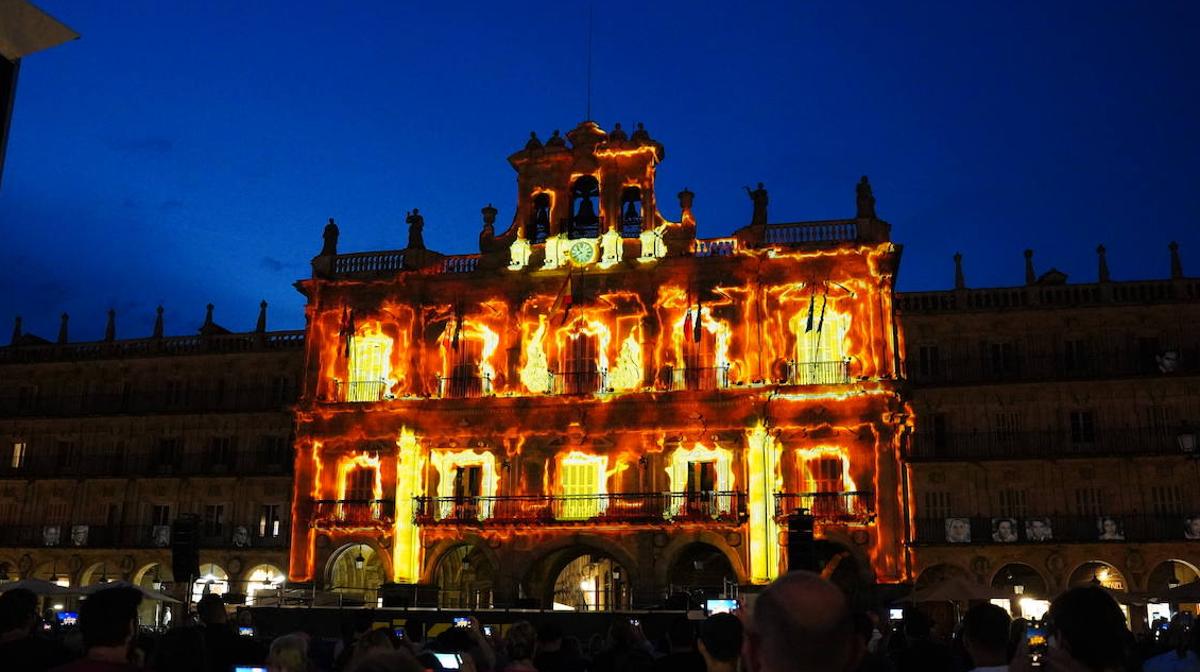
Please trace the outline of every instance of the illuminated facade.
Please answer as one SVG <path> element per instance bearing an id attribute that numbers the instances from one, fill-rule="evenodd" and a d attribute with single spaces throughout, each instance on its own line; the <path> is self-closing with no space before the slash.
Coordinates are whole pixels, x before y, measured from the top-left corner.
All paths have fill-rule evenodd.
<path id="1" fill-rule="evenodd" d="M 303 331 L 265 331 L 265 303 L 256 332 L 229 333 L 208 319 L 198 336 L 163 336 L 161 317 L 150 338 L 118 339 L 112 313 L 105 341 L 70 342 L 65 317 L 56 343 L 16 330 L 11 346 L 0 348 L 0 539 L 0 579 L 37 578 L 77 588 L 108 580 L 126 580 L 148 587 L 160 586 L 182 598 L 187 588 L 171 574 L 172 523 L 182 514 L 198 515 L 201 583 L 193 588 L 197 596 L 205 590 L 244 595 L 251 604 L 262 590 L 272 596 L 286 575 L 291 485 L 291 416 L 303 354 Z M 155 623 L 155 603 L 145 603 L 141 621 Z"/>
<path id="2" fill-rule="evenodd" d="M 1024 287 L 967 289 L 960 266 L 955 290 L 901 294 L 898 303 L 906 337 L 907 378 L 912 384 L 916 429 L 905 455 L 911 517 L 909 522 L 912 573 L 919 585 L 957 574 L 999 587 L 1022 587 L 1023 594 L 1047 599 L 1069 587 L 1094 580 L 1131 593 L 1151 592 L 1195 579 L 1200 561 L 1200 462 L 1182 449 L 1194 445 L 1200 411 L 1200 280 L 1184 277 L 1176 245 L 1171 245 L 1171 276 L 1164 280 L 1112 282 L 1100 247 L 1098 282 L 1071 284 L 1056 270 L 1036 277 L 1029 252 Z"/>
<path id="3" fill-rule="evenodd" d="M 410 246 L 396 251 L 339 254 L 332 221 L 311 278 L 297 284 L 308 300 L 304 387 L 298 407 L 290 578 L 370 601 L 381 583 L 437 585 L 443 605 L 527 604 L 601 608 L 657 603 L 672 590 L 763 584 L 786 569 L 786 515 L 800 506 L 812 510 L 829 565 L 868 583 L 905 579 L 900 444 L 910 422 L 898 382 L 900 337 L 893 313 L 894 282 L 901 249 L 889 241 L 889 225 L 875 217 L 868 184 L 860 184 L 859 217 L 844 220 L 768 225 L 764 191 L 751 192 L 756 204 L 753 222 L 726 239 L 696 239 L 691 193 L 679 193 L 681 220 L 667 221 L 657 208 L 653 180 L 664 150 L 641 126 L 630 135 L 585 122 L 566 135 L 529 143 L 508 159 L 517 173 L 517 207 L 510 227 L 495 232 L 496 208 L 484 207 L 479 254 L 447 256 L 423 248 L 419 215 L 410 215 Z"/>

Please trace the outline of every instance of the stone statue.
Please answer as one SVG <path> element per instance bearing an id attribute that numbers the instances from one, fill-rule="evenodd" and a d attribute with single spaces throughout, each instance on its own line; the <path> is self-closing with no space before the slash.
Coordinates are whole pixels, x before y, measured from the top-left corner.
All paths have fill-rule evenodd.
<path id="1" fill-rule="evenodd" d="M 869 182 L 867 176 L 862 176 L 861 180 L 856 186 L 856 217 L 860 219 L 872 219 L 876 218 L 875 205 L 875 199 Z"/>
<path id="2" fill-rule="evenodd" d="M 686 186 L 683 191 L 679 192 L 677 196 L 680 204 L 681 211 L 688 212 L 692 210 L 694 195 Z"/>
<path id="3" fill-rule="evenodd" d="M 616 122 L 613 129 L 609 134 L 608 137 L 609 142 L 618 143 L 623 142 L 628 140 L 628 136 L 621 126 L 620 122 Z"/>
<path id="4" fill-rule="evenodd" d="M 642 122 L 637 122 L 635 129 L 631 137 L 633 142 L 641 144 L 646 144 L 651 142 L 650 134 L 646 131 Z"/>
<path id="5" fill-rule="evenodd" d="M 548 147 L 566 147 L 566 140 L 560 135 L 560 130 L 556 129 L 553 132 L 551 137 L 547 140 L 546 145 Z"/>
<path id="6" fill-rule="evenodd" d="M 481 252 L 487 252 L 491 250 L 495 239 L 494 223 L 498 212 L 490 202 L 488 205 L 481 209 L 483 224 L 482 230 L 479 236 L 479 244 Z"/>
<path id="7" fill-rule="evenodd" d="M 328 222 L 323 231 L 323 247 L 319 256 L 332 256 L 337 254 L 337 246 L 339 235 L 339 229 L 333 218 L 329 218 Z"/>
<path id="8" fill-rule="evenodd" d="M 538 139 L 535 131 L 530 131 L 530 138 L 527 142 L 524 149 L 530 151 L 534 150 L 541 149 L 543 146 L 540 140 Z"/>
<path id="9" fill-rule="evenodd" d="M 407 213 L 405 221 L 409 226 L 409 233 L 407 249 L 425 249 L 425 245 L 423 241 L 423 231 L 424 221 L 417 208 L 414 208 L 411 212 Z"/>
<path id="10" fill-rule="evenodd" d="M 753 205 L 753 210 L 751 226 L 765 226 L 767 222 L 768 193 L 762 182 L 759 182 L 756 189 L 752 190 L 748 187 L 744 187 L 752 201 Z"/>

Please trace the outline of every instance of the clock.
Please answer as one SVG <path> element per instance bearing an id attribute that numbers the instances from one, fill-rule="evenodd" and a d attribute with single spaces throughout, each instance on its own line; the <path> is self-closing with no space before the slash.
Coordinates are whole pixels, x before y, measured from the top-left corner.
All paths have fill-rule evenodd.
<path id="1" fill-rule="evenodd" d="M 571 245 L 569 252 L 570 257 L 576 264 L 585 264 L 594 261 L 596 254 L 596 247 L 592 242 L 584 240 L 580 240 Z"/>

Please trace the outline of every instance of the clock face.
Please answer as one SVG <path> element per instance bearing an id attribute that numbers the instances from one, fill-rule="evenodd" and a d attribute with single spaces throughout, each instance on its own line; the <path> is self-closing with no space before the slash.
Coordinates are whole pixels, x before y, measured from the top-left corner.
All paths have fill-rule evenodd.
<path id="1" fill-rule="evenodd" d="M 593 260 L 595 253 L 595 249 L 593 245 L 586 241 L 578 241 L 571 246 L 569 252 L 571 259 L 575 262 L 581 264 L 588 263 Z"/>

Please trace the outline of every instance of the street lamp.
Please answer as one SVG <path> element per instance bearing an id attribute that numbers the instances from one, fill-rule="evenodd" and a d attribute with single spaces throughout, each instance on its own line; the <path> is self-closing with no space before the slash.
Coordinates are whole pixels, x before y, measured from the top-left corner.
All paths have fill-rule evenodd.
<path id="1" fill-rule="evenodd" d="M 362 570 L 365 565 L 365 559 L 362 553 L 360 548 L 357 555 L 354 559 L 354 565 L 356 570 Z"/>

